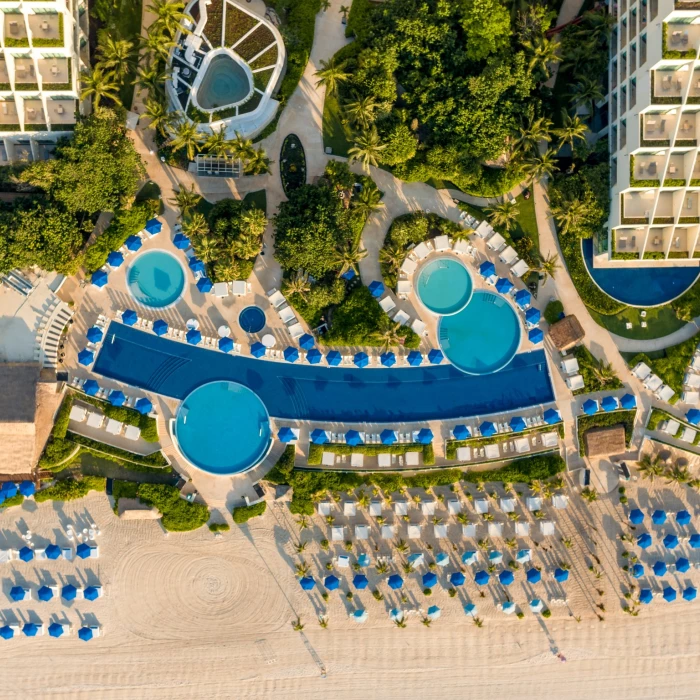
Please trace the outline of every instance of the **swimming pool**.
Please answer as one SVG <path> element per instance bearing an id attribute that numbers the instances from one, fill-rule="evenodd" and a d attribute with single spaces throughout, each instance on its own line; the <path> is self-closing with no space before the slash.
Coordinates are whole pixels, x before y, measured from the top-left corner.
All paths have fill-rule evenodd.
<path id="1" fill-rule="evenodd" d="M 175 256 L 165 251 L 159 250 L 153 250 L 139 254 L 130 266 L 127 272 L 127 285 L 131 294 L 140 304 L 154 308 L 161 308 L 169 306 L 176 302 L 182 294 L 185 283 L 185 273 L 183 267 Z"/>
<path id="2" fill-rule="evenodd" d="M 263 329 L 266 324 L 266 318 L 263 310 L 256 306 L 250 306 L 243 309 L 240 313 L 238 319 L 239 324 L 243 331 L 247 333 L 256 333 Z"/>
<path id="3" fill-rule="evenodd" d="M 249 78 L 241 64 L 226 53 L 222 53 L 213 57 L 206 68 L 205 74 L 197 90 L 196 96 L 198 104 L 204 109 L 213 109 L 237 103 L 243 100 L 251 92 L 251 84 Z"/>
<path id="4" fill-rule="evenodd" d="M 466 267 L 455 258 L 444 256 L 430 261 L 420 269 L 416 286 L 417 295 L 427 309 L 438 315 L 449 315 L 459 312 L 468 304 L 472 294 L 473 287 L 471 277 Z"/>
<path id="5" fill-rule="evenodd" d="M 521 332 L 520 321 L 515 310 L 502 296 L 486 291 L 476 290 L 468 305 L 459 313 L 441 318 L 439 323 L 438 334 L 440 345 L 447 358 L 458 368 L 470 374 L 484 375 L 496 372 L 506 366 L 516 354 L 520 344 Z"/>
<path id="6" fill-rule="evenodd" d="M 178 446 L 188 461 L 202 470 L 219 475 L 240 473 L 259 463 L 268 452 L 272 440 L 268 413 L 260 398 L 248 388 L 240 384 L 228 381 L 214 381 L 198 387 L 187 396 L 179 407 L 175 422 L 175 435 Z"/>

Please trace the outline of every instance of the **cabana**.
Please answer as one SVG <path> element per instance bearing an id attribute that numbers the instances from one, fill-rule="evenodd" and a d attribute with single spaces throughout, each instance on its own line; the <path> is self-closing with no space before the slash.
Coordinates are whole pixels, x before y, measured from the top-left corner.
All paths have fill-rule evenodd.
<path id="1" fill-rule="evenodd" d="M 461 503 L 458 499 L 454 498 L 450 498 L 447 502 L 447 510 L 450 515 L 456 515 L 461 512 L 462 508 Z"/>
<path id="2" fill-rule="evenodd" d="M 357 505 L 355 501 L 345 501 L 343 504 L 343 512 L 345 516 L 352 517 L 356 516 L 357 510 Z"/>
<path id="3" fill-rule="evenodd" d="M 381 525 L 381 535 L 382 539 L 386 540 L 390 540 L 394 538 L 395 534 L 395 526 L 391 525 Z"/>
<path id="4" fill-rule="evenodd" d="M 373 517 L 380 517 L 382 514 L 382 500 L 372 500 L 369 505 L 369 515 Z"/>
<path id="5" fill-rule="evenodd" d="M 355 525 L 355 539 L 360 540 L 367 540 L 369 536 L 369 530 L 368 526 L 364 525 Z"/>
<path id="6" fill-rule="evenodd" d="M 499 260 L 503 263 L 507 265 L 512 265 L 518 258 L 518 254 L 512 246 L 508 246 L 500 252 L 499 256 Z"/>
<path id="7" fill-rule="evenodd" d="M 407 535 L 408 539 L 421 539 L 421 526 L 416 524 L 409 524 L 407 528 Z"/>
<path id="8" fill-rule="evenodd" d="M 476 514 L 481 515 L 488 513 L 489 509 L 489 501 L 484 498 L 478 498 L 473 500 L 473 504 Z"/>
<path id="9" fill-rule="evenodd" d="M 344 526 L 331 526 L 331 541 L 344 541 Z"/>
<path id="10" fill-rule="evenodd" d="M 503 236 L 499 233 L 495 232 L 488 240 L 486 243 L 487 247 L 496 252 L 500 251 L 504 246 L 506 242 Z"/>
<path id="11" fill-rule="evenodd" d="M 522 278 L 530 269 L 527 263 L 523 260 L 518 260 L 511 268 L 511 273 L 518 278 Z"/>

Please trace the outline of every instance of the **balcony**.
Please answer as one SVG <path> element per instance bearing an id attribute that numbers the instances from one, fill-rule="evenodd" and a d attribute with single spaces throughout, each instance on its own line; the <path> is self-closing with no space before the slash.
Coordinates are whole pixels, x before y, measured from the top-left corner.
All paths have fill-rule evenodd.
<path id="1" fill-rule="evenodd" d="M 666 42 L 663 54 L 663 58 L 668 59 L 695 59 L 697 54 L 697 50 L 700 45 L 700 25 L 686 24 L 677 24 L 669 23 L 664 25 Z"/>
<path id="2" fill-rule="evenodd" d="M 686 193 L 682 198 L 681 205 L 681 209 L 679 215 L 679 223 L 696 223 L 696 221 L 700 215 L 700 193 L 691 191 Z M 700 223 L 700 218 L 697 222 Z"/>
<path id="3" fill-rule="evenodd" d="M 29 47 L 29 40 L 23 14 L 4 14 L 4 43 L 5 47 Z"/>
<path id="4" fill-rule="evenodd" d="M 32 36 L 32 45 L 35 47 L 62 47 L 64 43 L 62 22 L 59 14 L 56 13 L 28 14 L 28 21 Z"/>
<path id="5" fill-rule="evenodd" d="M 75 113 L 76 109 L 76 101 L 69 99 L 49 99 L 47 102 L 47 108 L 53 131 L 61 131 L 61 125 L 73 125 L 76 121 Z"/>
<path id="6" fill-rule="evenodd" d="M 57 58 L 43 58 L 37 60 L 38 69 L 42 79 L 42 88 L 45 90 L 69 90 L 72 88 L 69 58 Z"/>
<path id="7" fill-rule="evenodd" d="M 687 85 L 689 77 L 689 72 L 685 65 L 686 70 L 681 69 L 670 71 L 654 70 L 652 78 L 652 102 L 659 104 L 680 104 L 683 93 Z"/>
<path id="8" fill-rule="evenodd" d="M 695 232 L 685 227 L 677 227 L 671 232 L 671 237 L 669 253 L 669 257 L 682 258 L 688 257 L 691 244 L 695 239 Z"/>
<path id="9" fill-rule="evenodd" d="M 670 191 L 664 191 L 659 193 L 658 200 L 652 224 L 674 224 L 676 208 L 674 205 L 675 199 L 675 193 Z"/>
<path id="10" fill-rule="evenodd" d="M 670 157 L 663 185 L 666 187 L 674 187 L 685 186 L 686 182 L 685 177 L 685 172 L 684 155 L 680 154 L 674 154 Z"/>
<path id="11" fill-rule="evenodd" d="M 644 258 L 649 259 L 664 259 L 666 250 L 668 249 L 672 237 L 674 226 L 666 226 L 664 227 L 652 227 L 649 231 L 647 238 L 644 254 Z"/>
<path id="12" fill-rule="evenodd" d="M 651 191 L 637 192 L 626 192 L 621 195 L 621 210 L 622 216 L 621 220 L 623 225 L 641 225 L 649 223 L 649 218 L 654 205 L 656 194 L 656 190 Z"/>
<path id="13" fill-rule="evenodd" d="M 38 99 L 24 100 L 24 111 L 25 131 L 39 131 L 48 130 L 46 123 L 46 116 L 43 107 L 42 101 Z"/>
<path id="14" fill-rule="evenodd" d="M 697 113 L 691 112 L 684 112 L 681 116 L 681 121 L 678 130 L 675 143 L 676 146 L 694 146 L 697 142 L 697 128 L 700 123 Z"/>
<path id="15" fill-rule="evenodd" d="M 0 62 L 0 90 L 11 90 L 9 74 L 6 62 L 3 58 Z"/>
<path id="16" fill-rule="evenodd" d="M 632 179 L 631 186 L 646 187 L 660 187 L 660 173 L 665 164 L 665 155 L 640 155 L 631 157 L 632 169 Z"/>
<path id="17" fill-rule="evenodd" d="M 19 130 L 19 119 L 14 99 L 8 99 L 0 102 L 0 131 Z"/>
<path id="18" fill-rule="evenodd" d="M 642 250 L 645 238 L 645 234 L 644 229 L 639 230 L 631 229 L 617 229 L 614 233 L 614 249 L 615 253 L 612 257 L 622 258 L 626 258 L 638 257 Z"/>
<path id="19" fill-rule="evenodd" d="M 34 91 L 38 90 L 38 79 L 33 59 L 29 57 L 23 58 L 18 57 L 15 61 L 15 90 L 30 90 Z"/>

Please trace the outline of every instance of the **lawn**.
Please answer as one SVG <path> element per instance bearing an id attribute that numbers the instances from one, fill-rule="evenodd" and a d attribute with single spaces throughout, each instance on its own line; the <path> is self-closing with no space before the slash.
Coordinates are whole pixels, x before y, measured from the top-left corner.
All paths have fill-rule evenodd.
<path id="1" fill-rule="evenodd" d="M 352 130 L 348 124 L 342 125 L 341 119 L 340 105 L 336 95 L 327 93 L 324 104 L 323 119 L 323 139 L 324 149 L 330 147 L 332 150 L 332 154 L 344 157 L 348 157 L 348 150 L 352 145 Z"/>
<path id="2" fill-rule="evenodd" d="M 243 201 L 253 205 L 266 213 L 266 190 L 262 189 L 247 194 L 243 199 Z M 207 219 L 214 205 L 215 204 L 206 199 L 202 198 L 195 208 L 195 211 L 202 214 Z"/>
<path id="3" fill-rule="evenodd" d="M 634 307 L 628 307 L 616 315 L 603 315 L 589 308 L 590 314 L 599 325 L 611 332 L 624 338 L 637 339 L 653 339 L 663 337 L 683 327 L 686 323 L 678 319 L 670 305 L 647 309 L 645 319 L 640 316 L 642 309 Z M 642 328 L 641 321 L 647 321 L 647 328 Z M 626 323 L 632 323 L 632 328 L 627 330 Z"/>

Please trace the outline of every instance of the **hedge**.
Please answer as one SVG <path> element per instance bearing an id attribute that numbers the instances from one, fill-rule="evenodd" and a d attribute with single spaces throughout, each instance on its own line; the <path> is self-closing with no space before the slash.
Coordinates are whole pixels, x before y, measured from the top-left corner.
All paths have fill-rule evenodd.
<path id="1" fill-rule="evenodd" d="M 434 451 L 431 444 L 425 445 L 417 443 L 388 445 L 374 444 L 368 445 L 364 444 L 353 446 L 346 444 L 339 444 L 332 443 L 324 445 L 310 444 L 307 465 L 312 466 L 321 465 L 323 452 L 329 452 L 339 455 L 361 454 L 367 456 L 375 456 L 381 454 L 403 455 L 408 452 L 417 451 L 423 451 L 423 460 L 425 464 L 434 464 Z"/>
<path id="2" fill-rule="evenodd" d="M 161 468 L 169 466 L 167 461 L 160 451 L 155 452 L 149 455 L 139 455 L 69 432 L 67 435 L 67 439 L 100 456 L 108 455 L 117 459 L 120 463 L 124 462 L 124 466 L 131 469 L 138 470 L 133 464 L 144 467 Z"/>
<path id="3" fill-rule="evenodd" d="M 53 438 L 64 439 L 68 429 L 70 418 L 70 413 L 73 403 L 73 395 L 69 391 L 65 396 L 58 411 L 51 435 Z"/>
<path id="4" fill-rule="evenodd" d="M 236 524 L 243 524 L 252 518 L 263 515 L 266 510 L 267 505 L 265 501 L 252 505 L 233 508 L 232 513 L 233 519 Z"/>
<path id="5" fill-rule="evenodd" d="M 79 479 L 70 478 L 58 481 L 52 486 L 38 491 L 35 495 L 35 500 L 41 503 L 49 500 L 60 501 L 65 501 L 74 500 L 85 497 L 91 491 L 100 491 L 104 492 L 106 487 L 106 479 L 103 477 L 91 476 L 85 476 Z"/>
<path id="6" fill-rule="evenodd" d="M 169 531 L 190 531 L 201 527 L 209 520 L 210 514 L 209 510 L 204 504 L 191 503 L 182 498 L 176 487 L 163 484 L 150 484 L 145 483 L 138 486 L 138 498 L 148 505 L 156 507 L 162 514 L 161 522 L 164 528 Z"/>
<path id="7" fill-rule="evenodd" d="M 499 469 L 491 470 L 471 470 L 464 473 L 462 477 L 464 481 L 472 483 L 481 482 L 500 482 L 532 484 L 533 481 L 542 481 L 553 477 L 566 470 L 566 463 L 559 453 L 550 453 L 545 455 L 538 455 L 516 460 Z"/>
<path id="8" fill-rule="evenodd" d="M 211 532 L 215 532 L 229 531 L 231 526 L 227 523 L 210 523 L 208 526 Z"/>
<path id="9" fill-rule="evenodd" d="M 23 495 L 18 492 L 15 496 L 5 499 L 0 505 L 0 509 L 5 509 L 11 507 L 22 505 L 25 499 Z"/>
<path id="10" fill-rule="evenodd" d="M 579 416 L 577 420 L 577 429 L 579 445 L 579 452 L 581 456 L 586 456 L 586 451 L 584 437 L 586 432 L 592 428 L 605 427 L 621 424 L 625 427 L 625 439 L 628 447 L 632 438 L 634 422 L 636 414 L 636 409 L 632 410 L 621 410 L 610 412 L 603 412 L 592 415 Z"/>
<path id="11" fill-rule="evenodd" d="M 346 38 L 352 38 L 357 36 L 363 32 L 367 32 L 372 28 L 371 16 L 372 12 L 377 6 L 369 0 L 353 0 L 348 15 L 345 33 Z"/>

